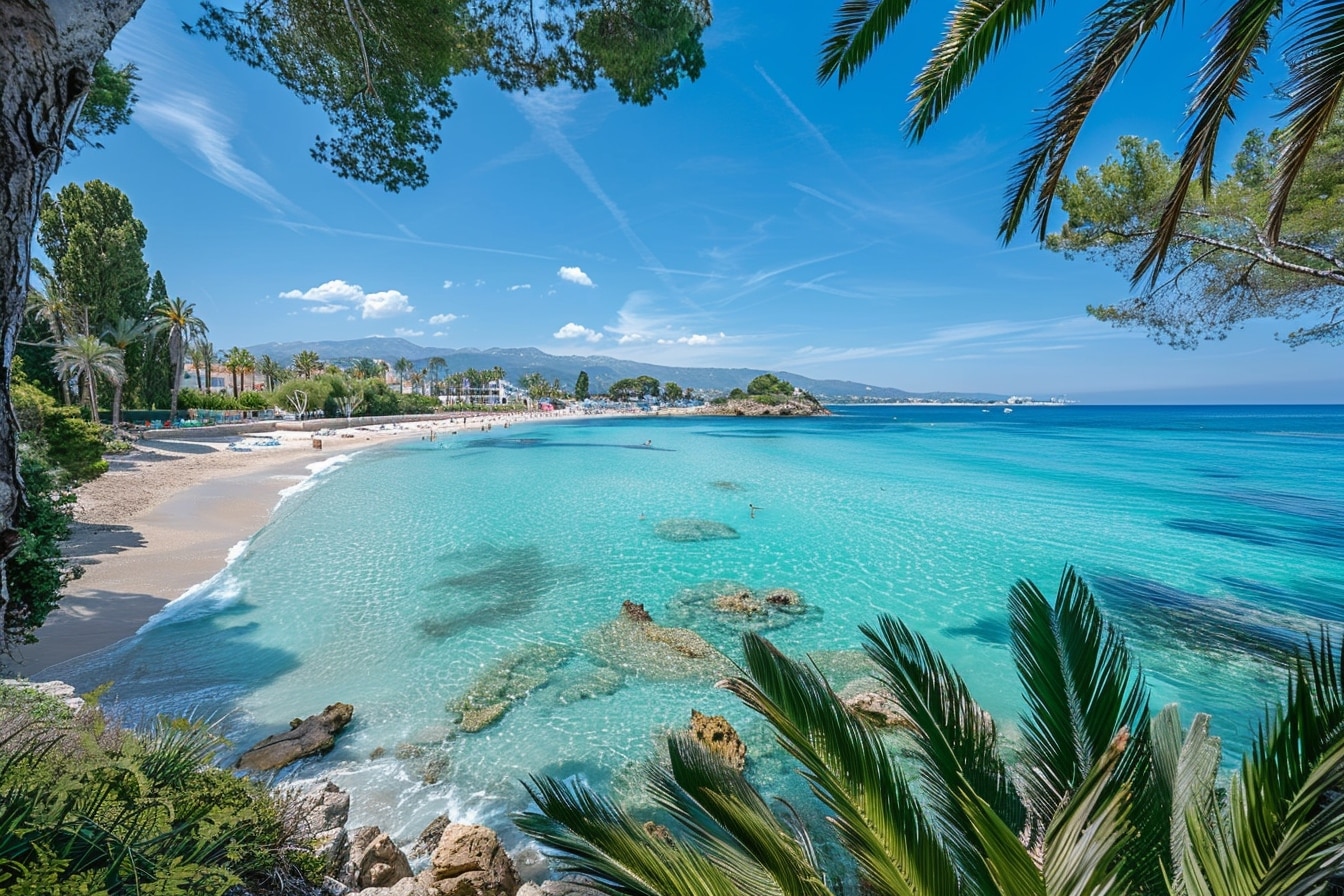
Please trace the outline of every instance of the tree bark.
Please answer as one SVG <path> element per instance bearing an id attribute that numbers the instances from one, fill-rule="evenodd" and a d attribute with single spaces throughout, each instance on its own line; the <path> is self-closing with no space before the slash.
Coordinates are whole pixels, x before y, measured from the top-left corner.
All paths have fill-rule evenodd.
<path id="1" fill-rule="evenodd" d="M 130 19 L 145 0 L 4 0 L 0 10 L 0 616 L 11 598 L 5 566 L 21 542 L 15 523 L 24 496 L 18 469 L 18 423 L 11 404 L 11 370 L 27 297 L 32 238 L 35 230 L 40 198 L 61 162 L 64 147 L 92 81 L 93 67 L 110 46 L 114 36 Z"/>

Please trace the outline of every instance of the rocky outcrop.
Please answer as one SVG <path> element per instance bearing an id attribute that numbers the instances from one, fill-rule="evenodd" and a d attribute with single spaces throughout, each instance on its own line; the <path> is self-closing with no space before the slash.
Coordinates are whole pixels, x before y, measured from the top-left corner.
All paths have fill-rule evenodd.
<path id="1" fill-rule="evenodd" d="M 436 892 L 427 887 L 416 878 L 408 877 L 389 887 L 380 887 L 366 888 L 359 891 L 357 896 L 439 896 Z"/>
<path id="2" fill-rule="evenodd" d="M 737 539 L 741 536 L 733 527 L 717 521 L 691 518 L 673 518 L 660 521 L 654 526 L 654 535 L 667 541 L 683 543 Z"/>
<path id="3" fill-rule="evenodd" d="M 779 587 L 757 590 L 733 580 L 714 580 L 679 590 L 668 603 L 673 623 L 699 626 L 706 622 L 739 633 L 747 631 L 765 631 L 783 627 L 811 611 L 796 590 Z"/>
<path id="4" fill-rule="evenodd" d="M 314 837 L 321 833 L 344 827 L 348 820 L 350 804 L 350 796 L 329 780 L 313 788 L 293 795 L 286 801 L 284 816 L 298 836 L 302 838 Z"/>
<path id="5" fill-rule="evenodd" d="M 0 687 L 31 690 L 37 693 L 59 701 L 72 711 L 77 713 L 85 708 L 86 704 L 83 698 L 77 695 L 74 686 L 62 681 L 50 681 L 36 682 L 23 679 L 2 679 L 0 683 Z"/>
<path id="6" fill-rule="evenodd" d="M 444 830 L 431 858 L 430 866 L 416 879 L 436 896 L 516 896 L 521 884 L 514 866 L 495 833 L 480 825 L 449 824 Z"/>
<path id="7" fill-rule="evenodd" d="M 291 723 L 291 730 L 267 737 L 242 754 L 236 763 L 237 767 L 248 771 L 261 772 L 277 770 L 301 758 L 328 752 L 334 745 L 336 736 L 350 721 L 355 710 L 352 705 L 337 702 L 325 708 L 322 713 Z"/>
<path id="8" fill-rule="evenodd" d="M 355 829 L 350 835 L 349 858 L 343 866 L 338 879 L 346 885 L 358 890 L 376 887 L 390 887 L 413 875 L 407 856 L 395 845 L 390 837 L 374 825 Z"/>
<path id="9" fill-rule="evenodd" d="M 409 853 L 410 859 L 417 859 L 421 857 L 430 855 L 436 849 L 443 832 L 452 822 L 447 814 L 440 814 L 423 829 Z"/>
<path id="10" fill-rule="evenodd" d="M 916 731 L 916 726 L 900 705 L 895 696 L 885 691 L 866 691 L 842 698 L 844 704 L 851 712 L 878 727 Z"/>
<path id="11" fill-rule="evenodd" d="M 831 412 L 814 399 L 807 396 L 796 396 L 785 398 L 770 396 L 764 400 L 754 397 L 731 399 L 718 403 L 711 403 L 703 406 L 697 410 L 698 414 L 725 416 L 748 416 L 752 417 L 773 416 L 787 417 L 794 416 L 830 415 Z"/>
<path id="12" fill-rule="evenodd" d="M 693 709 L 691 715 L 690 734 L 711 753 L 739 772 L 745 768 L 747 749 L 738 734 L 725 717 L 705 715 Z"/>

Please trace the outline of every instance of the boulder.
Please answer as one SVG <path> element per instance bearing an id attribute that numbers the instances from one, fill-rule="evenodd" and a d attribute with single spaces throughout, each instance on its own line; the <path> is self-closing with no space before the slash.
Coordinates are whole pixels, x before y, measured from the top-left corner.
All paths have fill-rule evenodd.
<path id="1" fill-rule="evenodd" d="M 349 887 L 334 878 L 328 876 L 323 878 L 321 883 L 317 889 L 318 896 L 347 896 L 353 892 Z"/>
<path id="2" fill-rule="evenodd" d="M 298 793 L 286 808 L 286 816 L 291 821 L 296 835 L 300 838 L 308 838 L 335 828 L 343 828 L 348 821 L 350 802 L 350 796 L 332 782 L 326 780 L 316 787 Z"/>
<path id="3" fill-rule="evenodd" d="M 438 896 L 435 892 L 413 877 L 407 877 L 388 887 L 374 887 L 361 890 L 355 896 Z"/>
<path id="4" fill-rule="evenodd" d="M 540 885 L 528 882 L 523 884 L 517 892 L 516 896 L 546 896 Z"/>
<path id="5" fill-rule="evenodd" d="M 747 750 L 736 731 L 724 716 L 709 716 L 692 709 L 690 731 L 693 737 L 709 751 L 737 771 L 742 771 L 745 766 Z"/>
<path id="6" fill-rule="evenodd" d="M 749 615 L 755 615 L 764 612 L 762 602 L 756 599 L 749 590 L 743 590 L 717 595 L 712 602 L 712 606 L 716 611 Z"/>
<path id="7" fill-rule="evenodd" d="M 242 754 L 235 766 L 244 770 L 261 772 L 277 770 L 301 758 L 328 752 L 334 745 L 336 736 L 351 720 L 354 710 L 353 706 L 343 703 L 336 703 L 325 708 L 322 713 L 303 719 L 288 731 L 267 737 Z"/>
<path id="8" fill-rule="evenodd" d="M 646 609 L 643 604 L 634 602 L 629 600 L 623 600 L 621 608 L 621 613 L 623 617 L 638 623 L 648 623 L 652 622 L 652 617 Z"/>
<path id="9" fill-rule="evenodd" d="M 444 830 L 427 868 L 417 879 L 438 896 L 515 896 L 521 884 L 514 866 L 495 833 L 488 828 L 478 825 L 450 824 Z"/>
<path id="10" fill-rule="evenodd" d="M 415 859 L 429 855 L 436 849 L 443 832 L 452 822 L 447 814 L 440 814 L 423 829 L 409 853 L 410 858 Z"/>
<path id="11" fill-rule="evenodd" d="M 734 666 L 727 658 L 695 632 L 688 629 L 662 626 L 655 623 L 642 605 L 626 601 L 616 619 L 587 633 L 584 641 L 596 661 L 621 673 L 634 673 L 658 680 L 671 680 L 702 677 L 718 679 L 734 673 Z"/>
<path id="12" fill-rule="evenodd" d="M 789 588 L 754 589 L 739 581 L 725 579 L 707 581 L 678 590 L 669 601 L 667 621 L 671 624 L 700 628 L 707 625 L 719 630 L 737 633 L 749 631 L 766 631 L 788 625 L 809 612 L 798 592 Z"/>
<path id="13" fill-rule="evenodd" d="M 766 592 L 763 599 L 766 604 L 776 607 L 799 607 L 803 604 L 801 597 L 797 591 L 787 588 L 773 588 Z"/>
<path id="14" fill-rule="evenodd" d="M 385 833 L 375 826 L 356 828 L 350 835 L 349 859 L 342 867 L 339 880 L 357 890 L 373 887 L 389 887 L 412 875 L 411 867 L 405 855 Z"/>
<path id="15" fill-rule="evenodd" d="M 602 892 L 593 887 L 587 885 L 587 879 L 579 877 L 571 877 L 554 880 L 549 880 L 542 883 L 541 891 L 544 896 L 603 896 Z"/>
<path id="16" fill-rule="evenodd" d="M 842 698 L 844 705 L 853 713 L 878 727 L 915 730 L 915 725 L 891 693 L 883 691 L 867 691 Z"/>
<path id="17" fill-rule="evenodd" d="M 324 862 L 323 867 L 325 873 L 337 873 L 347 859 L 349 847 L 348 833 L 344 827 L 337 827 L 325 831 L 319 832 L 310 838 L 310 851 Z"/>

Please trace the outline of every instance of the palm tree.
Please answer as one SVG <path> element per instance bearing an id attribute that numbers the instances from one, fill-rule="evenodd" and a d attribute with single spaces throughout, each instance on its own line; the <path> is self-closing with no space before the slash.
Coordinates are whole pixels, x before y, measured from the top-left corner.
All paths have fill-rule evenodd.
<path id="1" fill-rule="evenodd" d="M 97 379 L 100 375 L 118 386 L 126 379 L 122 350 L 89 335 L 69 335 L 56 349 L 53 366 L 60 377 L 82 383 L 87 394 L 93 421 L 99 421 Z"/>
<path id="2" fill-rule="evenodd" d="M 122 316 L 105 331 L 104 336 L 108 343 L 122 352 L 123 366 L 127 349 L 131 346 L 145 339 L 152 329 L 150 322 Z M 120 381 L 113 380 L 114 391 L 111 409 L 111 423 L 114 428 L 120 425 L 120 418 L 122 395 L 125 379 L 124 375 Z"/>
<path id="3" fill-rule="evenodd" d="M 437 395 L 439 391 L 440 379 L 446 368 L 446 360 L 438 355 L 430 358 L 426 361 L 426 369 L 430 384 L 430 391 L 432 395 Z"/>
<path id="4" fill-rule="evenodd" d="M 648 828 L 582 783 L 535 779 L 529 789 L 539 809 L 517 817 L 518 827 L 561 854 L 564 867 L 590 877 L 601 892 L 653 896 L 831 896 L 831 881 L 857 876 L 861 892 L 906 896 L 980 894 L 1019 896 L 1150 893 L 1183 896 L 1321 893 L 1344 865 L 1344 812 L 1339 811 L 1344 777 L 1344 638 L 1336 648 L 1325 633 L 1294 665 L 1284 706 L 1268 714 L 1250 754 L 1222 795 L 1215 783 L 1222 755 L 1203 715 L 1184 730 L 1174 706 L 1149 719 L 1148 693 L 1121 637 L 1102 618 L 1081 578 L 1066 569 L 1053 605 L 1027 580 L 1010 592 L 1011 643 L 1026 704 L 1015 768 L 1002 754 L 999 727 L 972 699 L 964 681 L 924 639 L 890 616 L 863 630 L 868 654 L 904 714 L 919 781 L 911 780 L 876 727 L 844 704 L 815 666 L 788 659 L 758 634 L 744 636 L 746 675 L 719 683 L 767 720 L 819 799 L 850 864 L 838 870 L 822 862 L 796 812 L 778 815 L 745 778 L 684 734 L 670 738 L 670 767 L 651 766 L 648 792 L 684 834 Z"/>
<path id="5" fill-rule="evenodd" d="M 1187 109 L 1186 139 L 1175 181 L 1165 201 L 1161 222 L 1133 277 L 1159 274 L 1195 176 L 1207 195 L 1221 126 L 1234 117 L 1233 101 L 1241 99 L 1275 36 L 1286 38 L 1282 56 L 1287 75 L 1275 90 L 1283 99 L 1284 141 L 1270 189 L 1266 230 L 1269 241 L 1277 242 L 1292 188 L 1312 149 L 1329 125 L 1344 92 L 1344 41 L 1339 40 L 1340 5 L 1331 1 L 1297 4 L 1222 2 L 1209 7 L 1212 27 L 1200 26 L 1212 42 Z M 1086 17 L 1079 40 L 1073 44 L 1049 102 L 1037 117 L 1031 146 L 1020 156 L 1010 182 L 999 235 L 1010 240 L 1034 201 L 1037 239 L 1045 239 L 1050 206 L 1079 132 L 1097 100 L 1117 77 L 1128 70 L 1143 47 L 1153 41 L 1186 7 L 1172 0 L 1128 0 L 1100 5 Z M 1018 0 L 991 3 L 957 0 L 942 39 L 915 80 L 905 130 L 917 142 L 1004 43 L 1043 14 L 1048 4 Z M 822 83 L 834 77 L 842 84 L 862 67 L 910 9 L 910 0 L 844 0 L 823 50 L 818 76 Z"/>
<path id="6" fill-rule="evenodd" d="M 190 341 L 204 336 L 208 329 L 205 324 L 195 313 L 194 305 L 178 297 L 161 304 L 152 310 L 151 314 L 160 319 L 162 327 L 167 331 L 170 362 L 173 370 L 170 411 L 170 421 L 176 420 L 178 395 L 180 390 L 187 345 Z"/>
<path id="7" fill-rule="evenodd" d="M 397 374 L 399 384 L 404 384 L 410 372 L 413 370 L 414 366 L 410 360 L 403 356 L 394 363 L 393 368 Z"/>
<path id="8" fill-rule="evenodd" d="M 311 350 L 304 350 L 295 355 L 293 361 L 293 366 L 296 372 L 301 378 L 310 379 L 321 367 L 321 363 L 317 353 Z"/>
<path id="9" fill-rule="evenodd" d="M 230 374 L 233 395 L 236 399 L 240 394 L 242 377 L 253 370 L 256 365 L 255 359 L 249 350 L 234 346 L 225 354 L 224 365 Z"/>
<path id="10" fill-rule="evenodd" d="M 75 318 L 73 306 L 62 283 L 39 259 L 35 258 L 31 262 L 31 270 L 37 274 L 43 285 L 43 290 L 30 289 L 26 306 L 29 314 L 48 327 L 52 344 L 61 344 L 75 329 Z M 68 383 L 62 378 L 61 383 L 65 403 L 70 404 L 72 400 Z"/>
<path id="11" fill-rule="evenodd" d="M 267 390 L 274 390 L 279 383 L 284 379 L 287 370 L 267 354 L 263 354 L 259 360 L 257 368 L 259 373 L 264 377 Z"/>

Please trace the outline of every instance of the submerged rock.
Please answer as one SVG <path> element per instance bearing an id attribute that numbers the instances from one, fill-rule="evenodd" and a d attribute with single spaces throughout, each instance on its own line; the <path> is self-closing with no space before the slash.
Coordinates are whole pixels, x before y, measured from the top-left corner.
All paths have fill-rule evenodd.
<path id="1" fill-rule="evenodd" d="M 665 540 L 675 542 L 696 542 L 727 539 L 736 539 L 740 537 L 739 533 L 729 525 L 717 521 L 688 518 L 674 518 L 661 521 L 654 526 L 654 534 Z"/>
<path id="2" fill-rule="evenodd" d="M 732 673 L 733 667 L 730 661 L 693 630 L 658 625 L 641 605 L 626 601 L 617 619 L 585 634 L 585 644 L 596 661 L 610 668 L 660 680 L 721 677 Z"/>
<path id="3" fill-rule="evenodd" d="M 896 699 L 890 692 L 883 690 L 877 691 L 866 691 L 842 698 L 844 704 L 851 712 L 878 727 L 916 731 L 917 728 Z"/>
<path id="4" fill-rule="evenodd" d="M 378 887 L 390 887 L 402 880 L 413 876 L 409 861 L 388 835 L 375 826 L 356 828 L 350 835 L 350 847 L 349 858 L 343 867 L 339 878 L 341 882 L 357 890 Z"/>
<path id="5" fill-rule="evenodd" d="M 448 709 L 459 714 L 459 727 L 466 732 L 478 732 L 499 720 L 515 702 L 525 697 L 533 690 L 549 681 L 552 672 L 570 658 L 571 650 L 557 645 L 539 644 L 513 652 L 489 667 L 471 683 L 466 694 L 449 703 Z"/>
<path id="6" fill-rule="evenodd" d="M 728 580 L 715 580 L 684 589 L 675 594 L 668 605 L 674 622 L 691 624 L 707 619 L 736 633 L 747 631 L 763 631 L 783 627 L 809 611 L 798 592 L 787 588 L 773 588 L 757 591 L 739 582 Z"/>
<path id="7" fill-rule="evenodd" d="M 336 736 L 350 721 L 355 710 L 352 705 L 337 702 L 325 708 L 322 713 L 295 722 L 289 731 L 267 737 L 242 754 L 235 767 L 250 771 L 272 771 L 283 767 L 301 758 L 327 752 L 334 746 Z"/>
<path id="8" fill-rule="evenodd" d="M 625 677 L 620 671 L 607 667 L 599 667 L 561 692 L 557 699 L 560 704 L 569 704 L 584 700 L 608 696 L 619 690 L 625 684 Z"/>
<path id="9" fill-rule="evenodd" d="M 711 486 L 720 490 L 734 492 L 742 490 L 742 487 L 736 483 L 724 480 L 719 480 L 711 483 Z"/>
<path id="10" fill-rule="evenodd" d="M 730 767 L 739 772 L 745 768 L 747 749 L 737 732 L 725 717 L 705 715 L 693 709 L 691 714 L 690 731 L 691 735 L 712 754 L 722 760 Z"/>

